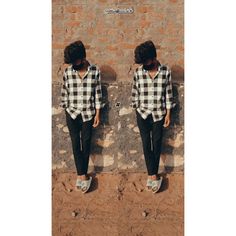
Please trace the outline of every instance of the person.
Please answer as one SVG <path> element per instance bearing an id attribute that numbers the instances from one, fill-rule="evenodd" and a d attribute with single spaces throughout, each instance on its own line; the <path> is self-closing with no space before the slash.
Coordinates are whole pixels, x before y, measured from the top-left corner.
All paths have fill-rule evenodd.
<path id="1" fill-rule="evenodd" d="M 158 173 L 160 159 L 163 131 L 163 127 L 168 127 L 170 123 L 170 111 L 173 105 L 173 99 L 171 77 L 171 70 L 165 65 L 163 65 L 156 59 L 157 55 L 155 46 L 152 41 L 146 41 L 136 47 L 134 52 L 135 58 L 135 63 L 141 65 L 135 70 L 132 84 L 131 105 L 136 112 L 136 117 L 141 137 L 146 166 L 148 174 L 147 183 L 146 185 L 148 190 L 152 190 L 154 194 L 160 189 L 163 178 Z"/>
<path id="2" fill-rule="evenodd" d="M 89 161 L 92 132 L 92 127 L 97 127 L 100 122 L 100 110 L 102 103 L 102 95 L 101 84 L 100 71 L 97 65 L 91 64 L 86 60 L 86 51 L 83 43 L 79 40 L 68 45 L 64 50 L 64 62 L 70 65 L 64 70 L 63 79 L 63 85 L 61 91 L 61 102 L 60 106 L 65 109 L 66 121 L 71 139 L 74 159 L 77 172 L 76 189 L 81 190 L 85 194 L 89 189 L 93 178 L 87 174 Z"/>

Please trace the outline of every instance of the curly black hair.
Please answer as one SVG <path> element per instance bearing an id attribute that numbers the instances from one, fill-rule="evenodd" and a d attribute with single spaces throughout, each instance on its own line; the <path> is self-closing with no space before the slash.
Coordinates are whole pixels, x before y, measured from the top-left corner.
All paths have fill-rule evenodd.
<path id="1" fill-rule="evenodd" d="M 86 58 L 86 53 L 84 45 L 82 42 L 83 41 L 78 40 L 68 45 L 64 50 L 64 62 L 67 64 L 71 64 L 75 63 L 78 59 L 81 59 Z"/>
<path id="2" fill-rule="evenodd" d="M 150 39 L 149 41 L 145 41 L 145 42 L 141 44 L 136 47 L 134 52 L 135 56 L 135 63 L 139 64 L 143 64 L 147 62 L 149 59 L 153 59 L 156 58 L 157 54 L 156 53 L 156 48 L 152 41 Z"/>

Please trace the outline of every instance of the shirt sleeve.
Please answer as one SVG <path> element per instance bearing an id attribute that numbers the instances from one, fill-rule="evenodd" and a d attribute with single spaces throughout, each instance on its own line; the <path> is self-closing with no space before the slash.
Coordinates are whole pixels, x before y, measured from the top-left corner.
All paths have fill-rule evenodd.
<path id="1" fill-rule="evenodd" d="M 102 95 L 101 80 L 101 74 L 99 69 L 97 76 L 97 78 L 95 90 L 95 108 L 97 109 L 101 109 L 102 105 Z"/>
<path id="2" fill-rule="evenodd" d="M 67 84 L 66 75 L 64 71 L 63 79 L 63 83 L 61 89 L 61 98 L 60 107 L 65 108 L 69 107 L 68 106 L 68 86 Z"/>
<path id="3" fill-rule="evenodd" d="M 171 76 L 171 72 L 169 69 L 167 72 L 167 81 L 165 95 L 166 93 L 166 109 L 171 109 L 173 106 L 173 94 L 172 87 Z"/>
<path id="4" fill-rule="evenodd" d="M 137 109 L 139 106 L 139 96 L 138 85 L 137 74 L 135 71 L 132 85 L 131 100 L 131 106 L 133 109 Z"/>

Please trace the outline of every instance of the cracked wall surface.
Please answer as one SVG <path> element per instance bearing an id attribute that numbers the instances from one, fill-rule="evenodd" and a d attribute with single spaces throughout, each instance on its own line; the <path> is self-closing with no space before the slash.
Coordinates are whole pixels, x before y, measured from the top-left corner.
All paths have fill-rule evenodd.
<path id="1" fill-rule="evenodd" d="M 75 170 L 70 140 L 64 112 L 59 109 L 60 91 L 62 81 L 63 61 L 63 48 L 74 40 L 81 39 L 86 46 L 87 58 L 90 62 L 95 63 L 100 67 L 101 71 L 103 98 L 105 105 L 101 112 L 101 125 L 93 130 L 92 149 L 90 161 L 90 168 L 99 171 L 128 170 L 146 171 L 140 136 L 136 121 L 135 113 L 130 107 L 132 75 L 135 68 L 133 64 L 134 48 L 143 41 L 150 39 L 155 43 L 157 50 L 157 56 L 162 64 L 166 64 L 171 68 L 175 101 L 175 106 L 172 111 L 172 119 L 170 127 L 164 130 L 163 145 L 163 151 L 161 157 L 160 168 L 166 168 L 170 170 L 183 170 L 184 162 L 184 69 L 183 18 L 183 1 L 177 0 L 144 1 L 136 0 L 123 0 L 117 1 L 93 0 L 52 0 L 52 7 L 52 169 L 66 169 Z M 126 9 L 130 7 L 134 9 L 133 14 L 122 15 L 104 14 L 104 10 L 110 8 Z"/>

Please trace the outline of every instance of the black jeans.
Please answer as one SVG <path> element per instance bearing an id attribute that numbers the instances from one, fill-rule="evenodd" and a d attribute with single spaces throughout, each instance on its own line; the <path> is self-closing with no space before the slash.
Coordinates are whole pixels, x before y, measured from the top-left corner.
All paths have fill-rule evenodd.
<path id="1" fill-rule="evenodd" d="M 148 175 L 154 175 L 158 174 L 161 150 L 162 142 L 163 127 L 164 121 L 164 117 L 162 120 L 155 122 L 153 120 L 152 115 L 150 115 L 144 120 L 138 112 L 136 110 L 137 119 L 137 123 L 139 128 L 143 146 L 143 150 L 145 159 L 146 167 L 147 167 Z"/>
<path id="2" fill-rule="evenodd" d="M 83 122 L 81 115 L 78 115 L 75 120 L 71 118 L 71 117 L 66 111 L 66 120 L 70 135 L 71 139 L 73 152 L 77 174 L 78 175 L 85 175 L 87 174 L 89 161 L 90 149 L 92 133 L 92 127 L 94 119 L 93 119 L 89 121 Z"/>

